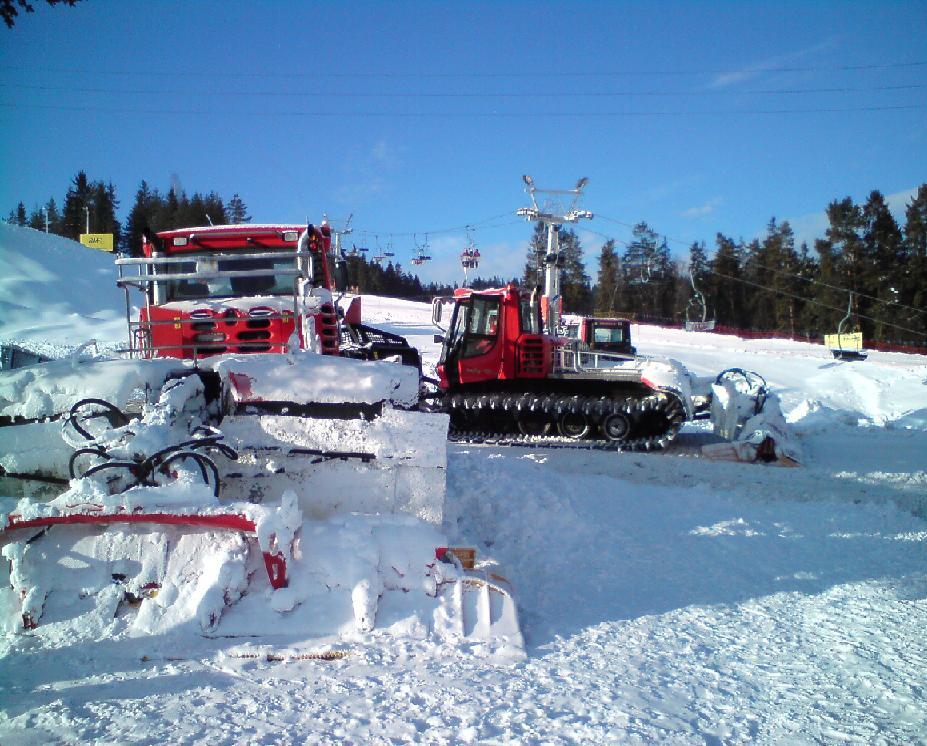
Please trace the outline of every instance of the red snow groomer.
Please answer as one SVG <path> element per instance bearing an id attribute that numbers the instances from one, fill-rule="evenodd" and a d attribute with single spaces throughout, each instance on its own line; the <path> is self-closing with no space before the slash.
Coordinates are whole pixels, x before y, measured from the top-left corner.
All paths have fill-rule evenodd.
<path id="1" fill-rule="evenodd" d="M 284 352 L 293 344 L 293 334 L 297 335 L 300 347 L 328 354 L 339 353 L 338 317 L 333 301 L 329 256 L 332 233 L 324 221 L 321 226 L 277 225 L 238 225 L 186 228 L 146 234 L 142 246 L 143 257 L 117 259 L 118 283 L 126 292 L 130 347 L 143 358 L 164 357 L 195 359 L 225 353 Z M 130 318 L 128 287 L 140 289 L 146 299 L 136 322 Z"/>
<path id="2" fill-rule="evenodd" d="M 547 226 L 547 246 L 539 248 L 537 259 L 539 282 L 533 289 L 516 286 L 482 290 L 458 289 L 452 298 L 435 298 L 432 321 L 446 333 L 434 337 L 442 346 L 439 362 L 439 408 L 450 415 L 451 439 L 464 441 L 566 446 L 572 441 L 585 441 L 576 447 L 628 450 L 663 449 L 675 439 L 684 422 L 710 417 L 716 434 L 725 441 L 702 449 L 708 456 L 797 462 L 778 403 L 759 374 L 732 368 L 710 377 L 695 376 L 676 360 L 636 354 L 630 343 L 630 323 L 625 319 L 580 318 L 572 335 L 570 318 L 562 319 L 561 273 L 566 261 L 559 242 L 560 225 L 592 217 L 592 213 L 577 207 L 587 179 L 580 179 L 572 190 L 542 190 L 524 176 L 533 207 L 518 209 L 517 214 Z M 570 204 L 555 208 L 538 204 L 538 194 L 550 198 L 568 197 Z M 447 326 L 441 326 L 446 306 L 451 310 Z"/>

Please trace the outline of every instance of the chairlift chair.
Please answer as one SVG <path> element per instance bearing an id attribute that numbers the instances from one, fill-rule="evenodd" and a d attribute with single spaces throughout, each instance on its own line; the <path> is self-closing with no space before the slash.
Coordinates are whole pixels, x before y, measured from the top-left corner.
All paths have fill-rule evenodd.
<path id="1" fill-rule="evenodd" d="M 850 332 L 843 329 L 852 316 L 853 295 L 851 291 L 846 314 L 840 322 L 836 333 L 825 335 L 825 344 L 830 350 L 835 359 L 843 361 L 861 361 L 867 358 L 868 354 L 863 348 L 862 331 Z"/>

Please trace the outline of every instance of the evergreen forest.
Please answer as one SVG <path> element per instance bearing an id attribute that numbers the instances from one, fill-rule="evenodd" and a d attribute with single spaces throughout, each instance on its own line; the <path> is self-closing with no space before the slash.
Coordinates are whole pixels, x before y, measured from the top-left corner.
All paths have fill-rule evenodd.
<path id="1" fill-rule="evenodd" d="M 909 201 L 901 224 L 892 214 L 882 193 L 874 189 L 862 205 L 848 197 L 834 200 L 826 207 L 828 226 L 823 236 L 798 246 L 790 224 L 771 218 L 763 236 L 748 241 L 717 233 L 712 246 L 694 242 L 682 258 L 672 255 L 667 238 L 645 222 L 629 225 L 631 236 L 627 242 L 590 231 L 583 234 L 602 236 L 601 246 L 584 247 L 576 229 L 563 227 L 560 232 L 563 304 L 565 312 L 628 317 L 645 322 L 676 324 L 686 321 L 714 320 L 720 327 L 814 339 L 833 331 L 849 310 L 853 329 L 861 329 L 867 341 L 927 346 L 927 184 L 922 184 Z M 29 210 L 22 201 L 9 213 L 8 222 L 76 239 L 85 232 L 113 234 L 122 253 L 138 254 L 145 226 L 157 231 L 186 226 L 248 223 L 251 219 L 243 199 L 236 193 L 226 202 L 215 192 L 191 194 L 171 187 L 165 194 L 142 180 L 124 225 L 117 219 L 119 203 L 113 183 L 90 179 L 83 170 L 74 177 L 60 204 L 53 197 Z M 348 282 L 360 292 L 421 300 L 451 293 L 456 285 L 423 284 L 416 275 L 391 262 L 384 266 L 359 254 L 348 257 Z M 547 239 L 545 225 L 535 224 L 531 234 L 522 278 L 475 278 L 469 285 L 476 289 L 520 282 L 531 288 L 541 280 Z M 590 274 L 585 257 L 594 256 L 596 265 Z"/>

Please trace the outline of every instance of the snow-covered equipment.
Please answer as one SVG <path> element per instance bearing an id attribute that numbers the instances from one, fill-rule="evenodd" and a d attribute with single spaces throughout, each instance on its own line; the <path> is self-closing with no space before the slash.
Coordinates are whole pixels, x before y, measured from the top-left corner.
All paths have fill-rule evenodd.
<path id="1" fill-rule="evenodd" d="M 0 438 L 26 427 L 38 427 L 44 443 L 60 442 L 40 456 L 21 448 L 9 462 L 20 474 L 32 468 L 71 478 L 67 489 L 48 502 L 27 498 L 0 506 L 0 541 L 10 575 L 0 595 L 0 616 L 6 629 L 74 638 L 183 632 L 219 637 L 262 635 L 270 642 L 338 645 L 385 626 L 401 634 L 484 641 L 517 653 L 522 645 L 512 593 L 505 581 L 456 560 L 439 528 L 443 517 L 446 416 L 417 411 L 419 374 L 409 366 L 297 352 L 285 355 L 216 356 L 194 364 L 169 359 L 60 361 L 0 376 L 0 401 L 8 412 L 13 403 L 5 396 L 27 388 L 32 396 L 32 420 L 0 428 Z M 65 390 L 81 397 L 69 407 L 63 402 Z"/>
<path id="2" fill-rule="evenodd" d="M 320 226 L 291 224 L 211 226 L 175 229 L 154 234 L 147 231 L 140 257 L 116 259 L 117 284 L 125 290 L 129 347 L 133 355 L 147 359 L 165 357 L 197 360 L 221 354 L 283 353 L 301 348 L 329 355 L 347 354 L 364 359 L 379 359 L 399 353 L 406 364 L 420 365 L 417 355 L 405 339 L 361 325 L 359 315 L 341 314 L 332 295 L 336 288 L 343 291 L 347 284 L 346 259 L 339 239 L 351 229 L 333 231 L 324 219 Z M 130 288 L 139 292 L 143 301 L 137 320 L 132 318 Z"/>
<path id="3" fill-rule="evenodd" d="M 49 357 L 15 344 L 5 343 L 0 344 L 0 370 L 10 370 L 48 361 Z"/>
<path id="4" fill-rule="evenodd" d="M 784 465 L 798 465 L 802 460 L 801 449 L 790 432 L 780 408 L 778 397 L 768 389 L 766 381 L 756 373 L 734 368 L 720 372 L 711 386 L 710 415 L 714 433 L 726 442 L 702 446 L 702 453 L 708 457 L 744 461 L 775 462 Z"/>
<path id="5" fill-rule="evenodd" d="M 825 344 L 830 350 L 835 359 L 846 361 L 861 361 L 867 359 L 867 354 L 863 348 L 863 336 L 861 331 L 850 332 L 847 327 L 852 315 L 853 293 L 850 293 L 847 310 L 845 315 L 838 324 L 837 333 L 825 335 Z"/>

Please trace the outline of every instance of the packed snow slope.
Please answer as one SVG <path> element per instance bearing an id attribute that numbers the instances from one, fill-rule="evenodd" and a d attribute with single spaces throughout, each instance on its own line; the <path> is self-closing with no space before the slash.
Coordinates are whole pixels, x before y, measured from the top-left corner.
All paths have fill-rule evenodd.
<path id="1" fill-rule="evenodd" d="M 396 644 L 375 634 L 337 661 L 240 659 L 231 654 L 240 641 L 190 640 L 187 648 L 166 647 L 156 638 L 106 640 L 42 649 L 27 633 L 5 638 L 0 649 L 0 742 L 101 741 L 539 743 L 797 743 L 820 742 L 913 743 L 927 740 L 927 390 L 927 358 L 875 353 L 864 363 L 835 363 L 822 347 L 634 326 L 635 343 L 644 354 L 669 354 L 701 374 L 739 365 L 762 373 L 783 398 L 783 408 L 801 437 L 807 463 L 793 469 L 710 461 L 692 455 L 705 432 L 689 426 L 672 454 L 645 454 L 449 445 L 445 531 L 455 543 L 475 545 L 503 567 L 516 589 L 529 656 L 517 663 L 488 660 L 477 650 L 413 641 Z M 437 353 L 427 305 L 365 297 L 365 320 L 410 337 L 433 366 Z"/>
<path id="2" fill-rule="evenodd" d="M 18 342 L 37 351 L 54 354 L 55 348 L 94 338 L 117 344 L 126 341 L 124 293 L 115 286 L 114 255 L 86 247 L 69 239 L 0 221 L 0 342 Z"/>

